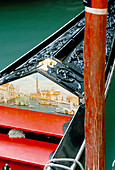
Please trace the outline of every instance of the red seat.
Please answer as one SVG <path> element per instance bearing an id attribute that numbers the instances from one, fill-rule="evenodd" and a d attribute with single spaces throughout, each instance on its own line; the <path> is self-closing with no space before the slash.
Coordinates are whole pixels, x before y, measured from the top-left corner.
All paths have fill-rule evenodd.
<path id="1" fill-rule="evenodd" d="M 51 143 L 47 142 L 34 140 L 25 138 L 9 138 L 9 136 L 4 134 L 0 134 L 0 170 L 6 164 L 8 164 L 11 168 L 11 170 L 38 170 L 42 170 L 49 159 L 50 154 L 55 151 L 58 145 L 58 144 Z M 8 107 L 2 106 L 0 106 L 0 127 L 2 127 L 21 130 L 35 133 L 48 135 L 57 137 L 61 137 L 63 136 L 63 132 L 62 127 L 63 129 L 63 124 L 69 120 L 70 120 L 71 116 L 53 114 L 27 110 Z"/>
<path id="2" fill-rule="evenodd" d="M 10 166 L 11 170 L 32 170 L 36 170 L 43 169 L 43 168 L 49 159 L 50 154 L 57 148 L 57 144 L 50 143 L 41 141 L 37 141 L 23 138 L 18 138 L 14 139 L 10 138 L 9 137 L 8 135 L 0 134 L 0 170 L 6 163 Z"/>
<path id="3" fill-rule="evenodd" d="M 52 136 L 61 137 L 63 136 L 63 132 L 62 128 L 65 122 L 69 121 L 71 117 L 72 116 L 60 115 L 48 113 L 39 112 L 27 110 L 14 108 L 2 106 L 0 106 L 0 125 L 1 127 L 12 128 L 26 131 L 31 132 L 42 134 L 50 135 Z"/>

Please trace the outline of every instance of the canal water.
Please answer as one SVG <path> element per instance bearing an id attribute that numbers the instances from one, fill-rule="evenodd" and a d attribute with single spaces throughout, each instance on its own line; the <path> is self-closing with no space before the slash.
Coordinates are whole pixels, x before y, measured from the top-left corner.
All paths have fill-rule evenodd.
<path id="1" fill-rule="evenodd" d="M 0 69 L 2 69 L 25 53 L 49 36 L 75 16 L 84 8 L 81 1 L 71 0 L 73 1 L 67 0 L 43 0 L 45 1 L 39 0 L 23 0 L 17 1 L 9 0 L 11 1 L 6 0 L 2 2 L 0 2 L 0 54 L 1 60 L 0 65 Z"/>
<path id="2" fill-rule="evenodd" d="M 66 23 L 84 9 L 84 7 L 81 0 L 43 0 L 22 0 L 18 1 L 12 0 L 6 0 L 0 3 L 0 70 L 1 70 L 25 53 L 31 49 L 50 35 Z M 115 159 L 115 112 L 114 114 L 115 98 L 114 88 L 115 86 L 115 73 L 114 75 L 106 103 L 105 109 L 106 115 L 105 114 L 106 132 L 106 170 L 112 170 L 112 163 Z"/>

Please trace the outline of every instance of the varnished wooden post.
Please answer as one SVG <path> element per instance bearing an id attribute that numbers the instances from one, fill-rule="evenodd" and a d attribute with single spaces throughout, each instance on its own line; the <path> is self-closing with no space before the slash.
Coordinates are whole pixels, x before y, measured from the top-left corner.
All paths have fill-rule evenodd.
<path id="1" fill-rule="evenodd" d="M 106 30 L 107 8 L 107 0 L 92 0 L 92 2 L 90 2 L 86 3 L 85 10 L 85 32 L 84 53 L 84 77 L 85 99 L 85 130 L 86 152 L 86 162 L 85 169 L 88 170 L 104 170 L 105 168 L 105 99 L 104 95 L 105 87 L 105 60 L 106 38 Z"/>

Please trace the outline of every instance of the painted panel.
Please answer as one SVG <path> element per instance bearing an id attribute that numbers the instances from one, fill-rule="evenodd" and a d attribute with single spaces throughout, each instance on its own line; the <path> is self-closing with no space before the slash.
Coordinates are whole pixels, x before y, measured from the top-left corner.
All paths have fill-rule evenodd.
<path id="1" fill-rule="evenodd" d="M 35 111 L 51 113 L 58 114 L 56 113 L 63 114 L 75 114 L 79 106 L 79 98 L 55 83 L 38 73 L 36 73 L 31 75 L 5 84 L 0 86 L 0 105 L 4 105 L 6 106 L 24 109 L 31 110 L 35 110 Z"/>

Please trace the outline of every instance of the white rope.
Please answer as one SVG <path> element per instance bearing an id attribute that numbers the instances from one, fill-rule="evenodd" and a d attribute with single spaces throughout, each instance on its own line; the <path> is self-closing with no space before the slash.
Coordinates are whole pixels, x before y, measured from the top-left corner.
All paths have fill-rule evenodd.
<path id="1" fill-rule="evenodd" d="M 68 170 L 72 170 L 72 168 L 70 167 L 64 166 L 66 165 L 62 165 L 56 162 L 59 161 L 57 162 L 61 161 L 65 161 L 68 162 L 66 161 L 75 163 L 82 169 L 80 170 L 84 170 L 84 169 L 81 163 L 77 160 L 69 158 L 55 158 L 50 160 L 49 160 L 44 168 L 44 170 L 47 170 L 47 168 L 52 166 L 57 167 L 58 167 Z M 51 163 L 52 162 L 54 163 Z"/>
<path id="2" fill-rule="evenodd" d="M 53 167 L 62 168 L 68 170 L 72 170 L 68 167 L 63 165 L 51 163 L 48 164 L 47 163 L 44 169 L 45 170 L 47 170 L 48 167 Z"/>

